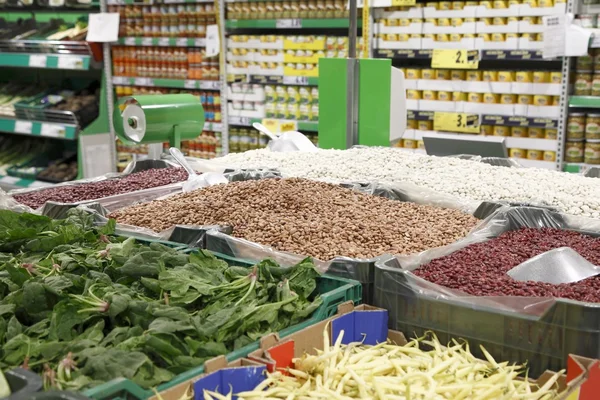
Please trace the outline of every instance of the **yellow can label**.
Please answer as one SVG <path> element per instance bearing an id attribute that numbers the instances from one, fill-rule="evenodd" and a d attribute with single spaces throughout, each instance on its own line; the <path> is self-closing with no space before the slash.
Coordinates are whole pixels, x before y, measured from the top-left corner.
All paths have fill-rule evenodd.
<path id="1" fill-rule="evenodd" d="M 556 159 L 556 152 L 552 151 L 544 151 L 543 154 L 543 160 L 546 161 L 555 161 Z"/>
<path id="2" fill-rule="evenodd" d="M 435 79 L 436 75 L 436 71 L 433 69 L 423 69 L 422 71 L 421 69 L 422 75 L 422 79 L 431 80 Z"/>
<path id="3" fill-rule="evenodd" d="M 511 136 L 516 137 L 527 137 L 528 135 L 528 128 L 526 127 L 512 127 L 511 130 Z"/>
<path id="4" fill-rule="evenodd" d="M 496 136 L 510 136 L 510 127 L 506 126 L 494 126 L 493 129 L 493 135 Z"/>
<path id="5" fill-rule="evenodd" d="M 422 99 L 425 100 L 436 100 L 437 98 L 436 92 L 434 91 L 428 90 L 424 90 L 422 93 Z"/>
<path id="6" fill-rule="evenodd" d="M 421 79 L 421 70 L 419 69 L 412 69 L 412 68 L 406 70 L 406 78 L 409 79 Z"/>
<path id="7" fill-rule="evenodd" d="M 446 69 L 437 69 L 439 70 L 435 70 L 435 79 L 440 80 L 450 80 L 451 76 L 451 71 Z"/>
<path id="8" fill-rule="evenodd" d="M 483 22 L 485 23 L 483 24 L 490 26 L 488 25 L 493 25 L 493 19 L 489 17 L 484 17 L 486 18 L 481 18 L 480 21 Z"/>
<path id="9" fill-rule="evenodd" d="M 525 83 L 531 83 L 533 79 L 533 72 L 531 71 L 516 71 L 515 76 L 516 82 Z"/>
<path id="10" fill-rule="evenodd" d="M 463 34 L 463 37 L 466 38 L 474 38 L 477 36 L 474 34 L 470 33 L 468 34 Z"/>
<path id="11" fill-rule="evenodd" d="M 447 34 L 437 34 L 436 36 L 436 40 L 440 42 L 449 42 L 449 35 Z"/>
<path id="12" fill-rule="evenodd" d="M 503 104 L 515 104 L 516 102 L 517 96 L 513 94 L 502 94 L 500 98 L 500 103 Z"/>
<path id="13" fill-rule="evenodd" d="M 481 93 L 468 93 L 468 102 L 479 103 L 481 103 L 483 99 L 483 97 Z"/>
<path id="14" fill-rule="evenodd" d="M 482 6 L 487 7 L 485 8 L 492 9 L 493 7 L 493 2 L 490 0 L 483 0 L 479 2 L 479 5 Z"/>
<path id="15" fill-rule="evenodd" d="M 508 1 L 504 0 L 494 0 L 493 3 L 493 8 L 496 9 L 504 9 L 508 8 Z"/>
<path id="16" fill-rule="evenodd" d="M 481 33 L 476 35 L 478 38 L 482 38 L 485 42 L 487 42 L 491 41 L 491 34 L 487 33 Z"/>
<path id="17" fill-rule="evenodd" d="M 489 136 L 493 135 L 493 126 L 491 125 L 481 125 L 480 129 L 480 133 L 485 136 Z"/>
<path id="18" fill-rule="evenodd" d="M 549 83 L 550 81 L 550 73 L 547 71 L 534 71 L 533 74 L 533 83 Z"/>
<path id="19" fill-rule="evenodd" d="M 532 138 L 544 138 L 545 136 L 544 129 L 536 127 L 533 127 L 529 128 L 529 137 Z"/>
<path id="20" fill-rule="evenodd" d="M 550 139 L 554 140 L 557 139 L 557 129 L 545 129 L 544 136 L 546 139 Z"/>
<path id="21" fill-rule="evenodd" d="M 460 34 L 455 33 L 451 33 L 450 36 L 450 41 L 453 42 L 460 42 L 462 39 L 462 35 Z"/>
<path id="22" fill-rule="evenodd" d="M 421 97 L 420 91 L 416 90 L 407 90 L 406 93 L 406 98 L 410 100 L 419 100 Z"/>
<path id="23" fill-rule="evenodd" d="M 446 27 L 450 26 L 451 24 L 450 19 L 448 18 L 438 18 L 437 21 L 437 26 Z"/>
<path id="24" fill-rule="evenodd" d="M 506 33 L 506 39 L 517 38 L 520 36 L 516 33 Z"/>
<path id="25" fill-rule="evenodd" d="M 524 149 L 512 148 L 514 149 L 510 149 L 509 152 L 510 157 L 515 158 L 525 158 L 526 156 L 526 150 Z"/>
<path id="26" fill-rule="evenodd" d="M 517 17 L 508 17 L 507 20 L 510 25 L 510 22 L 518 22 L 519 20 L 519 18 Z"/>
<path id="27" fill-rule="evenodd" d="M 494 71 L 493 70 L 489 71 L 483 71 L 483 81 L 488 82 L 497 82 L 498 80 L 498 71 Z"/>
<path id="28" fill-rule="evenodd" d="M 501 33 L 492 33 L 491 40 L 493 42 L 504 42 L 506 39 L 505 34 Z"/>
<path id="29" fill-rule="evenodd" d="M 427 18 L 426 20 L 425 18 L 425 23 L 431 23 L 435 25 L 436 25 L 436 19 L 432 18 Z"/>
<path id="30" fill-rule="evenodd" d="M 551 72 L 550 75 L 550 82 L 553 83 L 561 83 L 562 79 L 562 73 L 560 72 Z"/>
<path id="31" fill-rule="evenodd" d="M 470 71 L 466 71 L 466 80 L 469 81 L 481 81 L 482 79 L 482 71 L 478 70 L 468 70 Z"/>
<path id="32" fill-rule="evenodd" d="M 455 10 L 461 10 L 464 8 L 465 4 L 465 2 L 463 1 L 453 1 L 452 4 L 452 9 Z"/>
<path id="33" fill-rule="evenodd" d="M 449 1 L 441 1 L 437 4 L 439 4 L 439 10 L 451 10 L 452 8 L 452 3 Z"/>
<path id="34" fill-rule="evenodd" d="M 418 128 L 418 130 L 433 130 L 433 121 L 429 120 L 419 120 L 417 124 Z"/>
<path id="35" fill-rule="evenodd" d="M 432 7 L 436 9 L 437 10 L 438 8 L 438 4 L 440 3 L 436 2 L 426 2 L 425 5 L 427 7 Z"/>
<path id="36" fill-rule="evenodd" d="M 452 95 L 452 101 L 467 101 L 467 93 L 463 92 L 453 92 Z"/>
<path id="37" fill-rule="evenodd" d="M 553 0 L 539 0 L 538 3 L 540 8 L 553 7 L 554 5 L 554 4 Z"/>
<path id="38" fill-rule="evenodd" d="M 534 160 L 542 160 L 543 156 L 543 151 L 539 150 L 528 150 L 527 153 L 527 159 Z"/>
<path id="39" fill-rule="evenodd" d="M 417 127 L 417 120 L 412 119 L 408 119 L 410 120 L 407 120 L 407 129 L 416 129 Z"/>
<path id="40" fill-rule="evenodd" d="M 451 101 L 451 93 L 446 91 L 438 91 L 437 94 L 437 100 L 440 101 Z"/>
<path id="41" fill-rule="evenodd" d="M 418 142 L 417 140 L 417 148 L 420 149 L 425 149 L 425 145 L 423 140 L 419 140 Z"/>
<path id="42" fill-rule="evenodd" d="M 499 94 L 491 93 L 484 93 L 483 96 L 483 103 L 488 104 L 498 104 L 499 102 Z"/>
<path id="43" fill-rule="evenodd" d="M 461 18 L 453 18 L 450 20 L 451 26 L 455 27 L 459 27 L 462 26 L 463 22 L 463 19 Z"/>
<path id="44" fill-rule="evenodd" d="M 435 38 L 435 34 L 425 34 L 424 33 L 423 38 L 434 40 Z"/>
<path id="45" fill-rule="evenodd" d="M 499 71 L 498 74 L 498 81 L 501 82 L 513 82 L 515 79 L 515 72 L 513 71 Z"/>
<path id="46" fill-rule="evenodd" d="M 403 147 L 405 148 L 409 148 L 413 149 L 417 147 L 417 141 L 413 139 L 404 139 L 403 142 Z"/>
<path id="47" fill-rule="evenodd" d="M 411 24 L 411 20 L 406 18 L 401 18 L 399 21 L 399 26 L 406 27 L 410 25 Z"/>
<path id="48" fill-rule="evenodd" d="M 529 5 L 530 8 L 537 8 L 537 0 L 523 0 L 523 4 Z"/>
<path id="49" fill-rule="evenodd" d="M 537 41 L 543 41 L 543 33 L 539 33 L 535 36 L 536 40 Z"/>
<path id="50" fill-rule="evenodd" d="M 521 38 L 525 39 L 529 39 L 531 41 L 535 40 L 535 34 L 531 33 L 522 33 L 521 36 Z"/>
<path id="51" fill-rule="evenodd" d="M 464 21 L 465 22 L 467 23 L 476 22 L 476 18 L 474 18 L 468 17 L 470 18 L 465 18 Z"/>
<path id="52" fill-rule="evenodd" d="M 559 106 L 560 104 L 560 96 L 552 96 L 551 99 L 551 105 L 554 106 Z"/>
<path id="53" fill-rule="evenodd" d="M 542 95 L 534 95 L 533 98 L 533 105 L 538 106 L 549 106 L 551 103 L 550 96 Z"/>
<path id="54" fill-rule="evenodd" d="M 465 80 L 466 75 L 466 71 L 464 70 L 451 70 L 451 80 Z"/>
<path id="55" fill-rule="evenodd" d="M 404 42 L 408 41 L 411 35 L 403 33 L 401 34 L 397 34 L 397 41 Z"/>
<path id="56" fill-rule="evenodd" d="M 495 25 L 506 25 L 507 23 L 507 19 L 503 17 L 494 17 L 492 20 L 492 24 Z"/>

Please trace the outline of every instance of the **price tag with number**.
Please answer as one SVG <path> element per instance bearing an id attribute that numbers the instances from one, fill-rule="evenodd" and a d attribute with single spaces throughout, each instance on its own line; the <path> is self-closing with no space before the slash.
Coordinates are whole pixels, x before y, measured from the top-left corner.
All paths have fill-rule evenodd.
<path id="1" fill-rule="evenodd" d="M 194 39 L 194 46 L 199 47 L 205 47 L 206 45 L 206 39 L 202 38 L 198 38 L 200 39 Z"/>
<path id="2" fill-rule="evenodd" d="M 229 119 L 229 123 L 233 125 L 251 126 L 251 119 L 247 117 L 230 117 Z"/>
<path id="3" fill-rule="evenodd" d="M 434 112 L 434 130 L 441 131 L 467 133 L 473 133 L 477 134 L 480 133 L 480 119 L 479 115 L 462 113 L 440 112 Z"/>
<path id="4" fill-rule="evenodd" d="M 33 125 L 31 121 L 17 120 L 15 123 L 14 131 L 18 133 L 29 134 L 33 133 L 32 132 L 32 127 Z"/>
<path id="5" fill-rule="evenodd" d="M 153 44 L 152 41 L 153 38 L 149 37 L 145 37 L 143 38 L 142 39 L 142 45 L 145 46 L 151 46 Z"/>
<path id="6" fill-rule="evenodd" d="M 391 0 L 391 6 L 413 6 L 417 3 L 416 2 L 415 0 Z"/>
<path id="7" fill-rule="evenodd" d="M 308 85 L 308 77 L 302 76 L 284 76 L 283 79 L 283 84 L 292 85 Z"/>
<path id="8" fill-rule="evenodd" d="M 135 46 L 135 37 L 126 37 L 124 41 L 125 45 Z"/>
<path id="9" fill-rule="evenodd" d="M 60 69 L 83 69 L 83 65 L 84 66 L 82 57 L 78 56 L 64 55 L 58 56 L 58 62 L 57 67 Z"/>
<path id="10" fill-rule="evenodd" d="M 182 47 L 186 47 L 188 39 L 186 38 L 177 38 L 176 41 L 176 46 Z"/>
<path id="11" fill-rule="evenodd" d="M 47 56 L 45 55 L 37 54 L 33 54 L 29 56 L 29 61 L 28 65 L 31 67 L 45 68 L 47 63 Z"/>
<path id="12" fill-rule="evenodd" d="M 65 129 L 63 126 L 54 124 L 48 124 L 44 123 L 41 127 L 41 135 L 43 136 L 54 137 L 64 137 L 65 135 Z"/>
<path id="13" fill-rule="evenodd" d="M 456 50 L 434 49 L 433 53 L 431 65 L 432 68 L 454 69 L 477 69 L 479 61 L 479 54 L 478 50 L 466 50 L 462 49 Z"/>
<path id="14" fill-rule="evenodd" d="M 276 22 L 276 28 L 300 28 L 302 27 L 301 20 L 302 19 L 277 19 Z"/>
<path id="15" fill-rule="evenodd" d="M 160 38 L 158 41 L 158 45 L 161 46 L 169 46 L 169 38 L 165 37 L 164 38 Z"/>
<path id="16" fill-rule="evenodd" d="M 135 78 L 134 80 L 134 84 L 137 86 L 154 86 L 153 81 L 149 78 Z"/>
<path id="17" fill-rule="evenodd" d="M 197 86 L 197 84 L 195 80 L 185 80 L 184 85 L 185 88 L 188 89 L 195 89 Z"/>
<path id="18" fill-rule="evenodd" d="M 281 128 L 280 123 L 278 120 L 272 119 L 262 119 L 261 123 L 270 131 L 276 133 L 282 132 Z"/>
<path id="19" fill-rule="evenodd" d="M 297 131 L 297 122 L 295 121 L 280 121 L 280 126 L 281 132 Z"/>

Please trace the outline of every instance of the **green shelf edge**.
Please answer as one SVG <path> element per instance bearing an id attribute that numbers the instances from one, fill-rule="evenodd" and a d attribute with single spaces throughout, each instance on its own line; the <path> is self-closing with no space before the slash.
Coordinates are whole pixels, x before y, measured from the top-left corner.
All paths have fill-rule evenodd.
<path id="1" fill-rule="evenodd" d="M 189 80 L 172 79 L 156 78 L 134 77 L 121 77 L 117 76 L 113 78 L 113 85 L 118 85 L 125 84 L 129 85 L 134 86 L 140 86 L 177 88 L 194 90 L 198 89 L 205 90 L 220 90 L 220 88 L 214 88 L 202 87 L 204 82 L 215 82 L 220 83 L 220 81 Z M 136 79 L 149 79 L 153 83 L 150 85 L 136 84 Z M 190 87 L 186 86 L 186 82 L 190 82 L 193 81 L 196 83 L 194 87 Z M 119 81 L 126 78 L 127 82 L 125 83 Z"/>
<path id="2" fill-rule="evenodd" d="M 62 139 L 73 140 L 77 139 L 77 127 L 72 125 L 67 125 L 56 123 L 47 123 L 35 121 L 22 120 L 8 119 L 4 118 L 0 118 L 0 131 L 7 133 L 13 133 L 22 135 L 39 136 L 58 138 Z M 59 136 L 51 135 L 42 135 L 42 125 L 46 125 L 51 125 L 61 127 L 64 129 L 64 135 Z M 32 122 L 31 133 L 24 133 L 16 132 L 15 128 L 17 121 Z"/>
<path id="3" fill-rule="evenodd" d="M 229 29 L 250 28 L 277 28 L 277 19 L 260 19 L 256 20 L 226 20 L 225 27 Z M 349 19 L 338 18 L 340 19 L 300 19 L 301 28 L 349 28 Z M 358 20 L 358 27 L 362 27 L 362 21 Z M 279 28 L 282 29 L 300 29 L 298 28 Z M 279 19 L 280 20 L 286 20 L 284 19 Z"/>
<path id="4" fill-rule="evenodd" d="M 598 108 L 600 108 L 600 96 L 570 96 L 569 101 L 569 106 L 572 107 Z"/>
<path id="5" fill-rule="evenodd" d="M 185 37 L 186 41 L 185 45 L 178 45 L 177 41 L 184 38 L 163 38 L 131 37 L 124 37 L 118 39 L 117 43 L 121 45 L 148 46 L 165 46 L 188 47 L 205 47 L 206 38 L 186 38 Z M 160 44 L 161 39 L 168 39 L 168 44 Z M 151 44 L 144 44 L 144 39 L 151 39 Z M 200 40 L 205 43 L 196 45 L 196 40 Z M 131 41 L 132 38 L 134 40 L 134 44 L 126 43 L 127 41 Z"/>
<path id="6" fill-rule="evenodd" d="M 16 67 L 39 68 L 70 70 L 89 70 L 90 64 L 90 56 L 82 55 L 64 55 L 66 56 L 47 54 L 38 54 L 46 57 L 46 66 L 42 67 L 30 66 L 29 63 L 31 55 L 38 55 L 35 54 L 5 53 L 4 52 L 0 58 L 0 66 L 7 67 Z M 59 58 L 61 57 L 80 57 L 82 61 L 82 68 L 63 68 L 58 66 Z"/>

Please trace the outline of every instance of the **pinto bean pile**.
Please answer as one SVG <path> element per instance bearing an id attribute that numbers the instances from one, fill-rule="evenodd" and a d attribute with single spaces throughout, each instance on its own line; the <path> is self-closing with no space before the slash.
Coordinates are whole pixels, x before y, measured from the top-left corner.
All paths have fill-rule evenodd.
<path id="1" fill-rule="evenodd" d="M 14 195 L 13 198 L 19 202 L 35 209 L 50 201 L 65 203 L 73 203 L 88 200 L 92 200 L 124 193 L 161 186 L 186 180 L 188 176 L 187 172 L 181 168 L 162 168 L 158 169 L 151 169 L 127 175 L 121 178 L 66 186 L 52 187 L 47 189 Z"/>
<path id="2" fill-rule="evenodd" d="M 525 228 L 519 230 L 506 232 L 494 239 L 468 246 L 447 256 L 439 258 L 415 270 L 415 274 L 431 282 L 450 288 L 457 289 L 473 295 L 482 296 L 525 296 L 565 298 L 589 302 L 600 302 L 600 277 L 593 277 L 574 283 L 557 285 L 530 281 L 524 282 L 515 280 L 506 274 L 509 270 L 532 257 L 559 247 L 570 247 L 593 264 L 600 265 L 600 239 L 570 231 L 548 228 L 539 229 Z"/>
<path id="3" fill-rule="evenodd" d="M 233 227 L 233 235 L 283 251 L 312 256 L 325 260 L 338 256 L 368 258 L 389 252 L 394 254 L 413 253 L 448 244 L 464 237 L 478 221 L 475 217 L 455 210 L 402 202 L 357 192 L 336 185 L 295 178 L 236 182 L 211 187 L 119 210 L 109 215 L 119 222 L 149 228 L 158 232 L 178 224 L 213 225 L 229 225 Z"/>

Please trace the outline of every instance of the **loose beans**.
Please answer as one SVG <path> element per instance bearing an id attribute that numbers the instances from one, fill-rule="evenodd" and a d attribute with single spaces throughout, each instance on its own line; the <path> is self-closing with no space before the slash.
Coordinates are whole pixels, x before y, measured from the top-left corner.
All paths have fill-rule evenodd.
<path id="1" fill-rule="evenodd" d="M 49 201 L 65 203 L 73 203 L 86 200 L 92 200 L 114 195 L 161 186 L 186 180 L 188 176 L 187 172 L 181 168 L 162 168 L 160 169 L 152 169 L 130 174 L 120 178 L 87 183 L 55 187 L 37 191 L 14 195 L 13 198 L 19 202 L 33 208 L 37 208 Z"/>
<path id="2" fill-rule="evenodd" d="M 524 296 L 564 298 L 589 302 L 600 302 L 600 277 L 593 277 L 574 283 L 556 285 L 531 281 L 525 282 L 515 280 L 506 274 L 509 270 L 532 257 L 559 247 L 570 247 L 593 264 L 600 265 L 600 239 L 570 231 L 550 228 L 537 229 L 526 228 L 507 232 L 494 239 L 468 246 L 447 256 L 436 259 L 414 271 L 419 276 L 429 281 L 449 288 L 457 289 L 476 296 Z"/>

